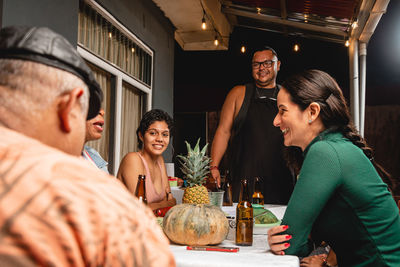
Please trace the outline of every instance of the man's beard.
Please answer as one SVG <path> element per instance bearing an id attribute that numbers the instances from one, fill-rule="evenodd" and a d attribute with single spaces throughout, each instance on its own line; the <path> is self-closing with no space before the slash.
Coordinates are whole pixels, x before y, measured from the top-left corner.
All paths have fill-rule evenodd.
<path id="1" fill-rule="evenodd" d="M 255 82 L 257 86 L 261 88 L 270 86 L 271 85 L 272 85 L 275 80 L 275 76 L 273 76 L 271 77 L 265 81 L 261 81 L 258 79 L 256 80 L 255 78 Z"/>

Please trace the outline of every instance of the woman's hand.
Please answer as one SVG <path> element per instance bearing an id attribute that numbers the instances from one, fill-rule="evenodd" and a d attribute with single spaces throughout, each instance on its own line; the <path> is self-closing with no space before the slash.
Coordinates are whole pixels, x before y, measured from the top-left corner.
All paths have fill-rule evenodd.
<path id="1" fill-rule="evenodd" d="M 279 225 L 281 226 L 276 226 L 269 229 L 268 232 L 268 241 L 271 252 L 277 255 L 285 255 L 285 254 L 284 250 L 288 248 L 291 244 L 285 241 L 289 241 L 292 237 L 291 235 L 283 234 L 279 235 L 279 233 L 281 233 L 287 230 L 289 226 L 285 225 Z"/>
<path id="2" fill-rule="evenodd" d="M 318 254 L 320 255 L 315 255 L 303 258 L 300 262 L 300 267 L 321 267 L 326 266 L 325 264 L 327 255 L 325 254 Z"/>
<path id="3" fill-rule="evenodd" d="M 166 197 L 167 201 L 168 201 L 174 198 L 173 196 L 170 188 L 166 188 Z"/>

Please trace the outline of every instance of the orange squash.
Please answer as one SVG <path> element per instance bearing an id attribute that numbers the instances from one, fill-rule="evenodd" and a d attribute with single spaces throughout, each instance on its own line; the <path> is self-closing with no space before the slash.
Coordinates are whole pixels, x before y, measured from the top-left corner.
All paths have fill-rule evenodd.
<path id="1" fill-rule="evenodd" d="M 221 243 L 227 236 L 229 229 L 229 224 L 225 214 L 219 207 L 213 205 L 203 204 L 181 204 L 173 207 L 168 211 L 163 220 L 163 228 L 166 235 L 173 243 L 184 245 L 212 245 Z"/>

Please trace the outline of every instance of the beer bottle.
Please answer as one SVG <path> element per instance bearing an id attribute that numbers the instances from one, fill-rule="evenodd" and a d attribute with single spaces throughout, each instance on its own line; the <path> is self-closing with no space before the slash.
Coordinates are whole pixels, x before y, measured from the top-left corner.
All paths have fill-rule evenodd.
<path id="1" fill-rule="evenodd" d="M 139 200 L 140 201 L 145 203 L 146 205 L 147 203 L 146 193 L 145 180 L 145 175 L 139 175 L 138 178 L 137 186 L 136 188 L 135 195 Z"/>
<path id="2" fill-rule="evenodd" d="M 255 187 L 254 192 L 252 196 L 252 202 L 253 204 L 257 204 L 264 205 L 264 197 L 262 193 L 261 192 L 261 182 L 259 177 L 255 177 L 254 185 Z"/>
<path id="3" fill-rule="evenodd" d="M 225 193 L 224 192 L 223 206 L 231 206 L 233 205 L 232 196 L 232 189 L 230 179 L 229 172 L 227 169 L 225 175 L 225 180 L 223 185 L 223 189 Z"/>
<path id="4" fill-rule="evenodd" d="M 240 203 L 239 201 L 236 211 L 236 245 L 247 246 L 251 246 L 253 242 L 253 209 L 250 201 L 250 197 L 248 185 L 248 181 L 245 179 L 241 181 Z"/>

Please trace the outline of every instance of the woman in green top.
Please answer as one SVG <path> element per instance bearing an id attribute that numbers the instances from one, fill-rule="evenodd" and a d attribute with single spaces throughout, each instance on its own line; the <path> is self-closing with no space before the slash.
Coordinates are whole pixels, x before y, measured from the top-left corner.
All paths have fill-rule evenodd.
<path id="1" fill-rule="evenodd" d="M 318 70 L 308 70 L 287 80 L 278 94 L 277 101 L 279 111 L 274 121 L 274 125 L 280 128 L 284 136 L 284 146 L 294 146 L 302 148 L 304 159 L 300 173 L 281 225 L 270 229 L 268 233 L 268 241 L 272 252 L 279 255 L 289 254 L 304 257 L 311 253 L 313 241 L 319 242 L 325 240 L 336 253 L 339 266 L 400 266 L 400 220 L 399 211 L 386 185 L 378 174 L 371 150 L 351 125 L 349 112 L 341 90 L 333 78 L 326 73 Z"/>

